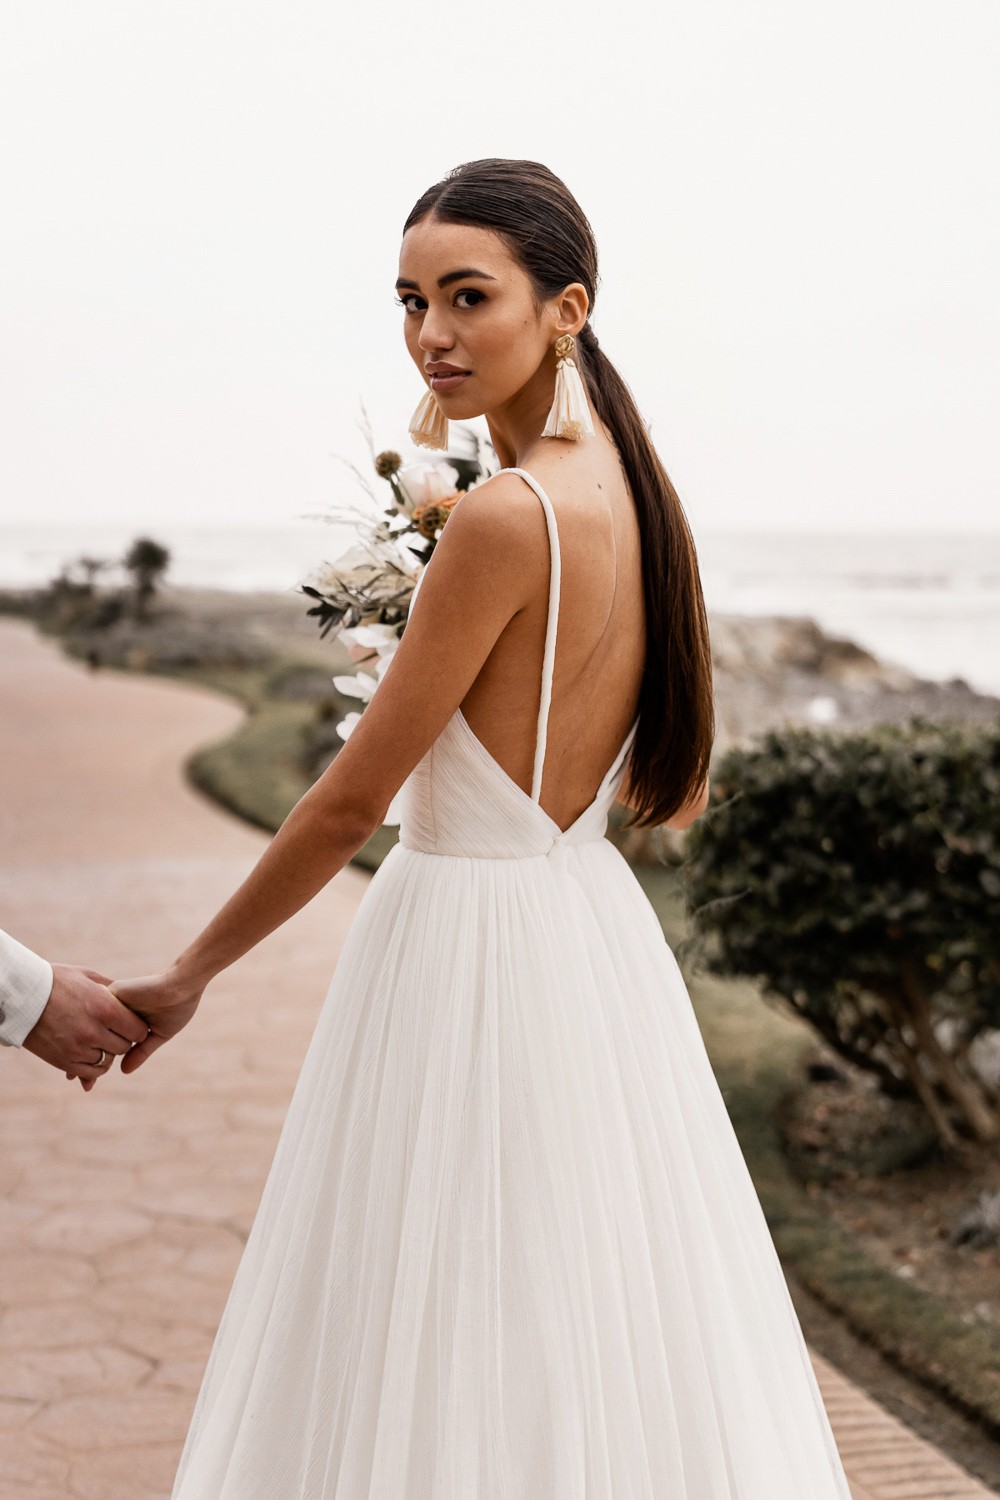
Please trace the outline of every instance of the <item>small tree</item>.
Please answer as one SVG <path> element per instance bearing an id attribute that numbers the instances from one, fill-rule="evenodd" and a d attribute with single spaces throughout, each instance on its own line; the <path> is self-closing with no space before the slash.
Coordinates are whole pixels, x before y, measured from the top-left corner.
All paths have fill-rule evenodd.
<path id="1" fill-rule="evenodd" d="M 707 962 L 719 973 L 751 976 L 813 1025 L 836 1051 L 878 1075 L 886 1091 L 918 1098 L 945 1144 L 957 1145 L 956 1116 L 966 1133 L 983 1142 L 1000 1140 L 1000 1097 L 973 1065 L 969 1053 L 977 1035 L 1000 1028 L 1000 724 L 976 728 L 914 721 L 849 735 L 806 729 L 769 733 L 755 748 L 729 751 L 713 775 L 713 805 L 690 833 L 686 872 L 696 931 L 704 937 Z"/>
<path id="2" fill-rule="evenodd" d="M 109 569 L 112 565 L 111 559 L 99 558 L 85 554 L 81 554 L 69 563 L 64 570 L 65 577 L 78 584 L 81 590 L 90 594 L 94 593 L 99 575 Z"/>
<path id="3" fill-rule="evenodd" d="M 123 565 L 132 578 L 135 601 L 135 613 L 137 618 L 144 617 L 159 582 L 169 566 L 170 558 L 169 550 L 152 539 L 140 537 L 133 542 L 123 560 Z"/>

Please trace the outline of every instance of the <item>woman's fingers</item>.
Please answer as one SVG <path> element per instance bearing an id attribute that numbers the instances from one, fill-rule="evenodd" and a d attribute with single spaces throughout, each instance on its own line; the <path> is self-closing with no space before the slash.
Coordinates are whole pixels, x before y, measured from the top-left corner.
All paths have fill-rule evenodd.
<path id="1" fill-rule="evenodd" d="M 148 1024 L 144 1018 L 124 1002 L 111 986 L 115 981 L 106 981 L 105 985 L 109 998 L 109 1013 L 103 1017 L 106 1035 L 116 1039 L 114 1047 L 103 1041 L 98 1044 L 103 1045 L 109 1050 L 120 1052 L 135 1044 L 144 1040 L 149 1030 Z"/>
<path id="2" fill-rule="evenodd" d="M 113 1030 L 105 1029 L 96 1045 L 103 1048 L 107 1053 L 122 1055 L 146 1039 L 149 1031 L 148 1023 L 139 1020 L 139 1033 L 134 1040 L 130 1037 L 124 1036 Z"/>
<path id="3" fill-rule="evenodd" d="M 116 1056 L 123 1058 L 150 1036 L 150 1029 L 147 1023 L 130 1014 L 131 1026 L 137 1034 L 135 1038 L 122 1035 L 106 1027 L 93 1044 L 96 1056 L 92 1059 L 79 1059 L 64 1073 L 68 1081 L 79 1079 L 88 1092 L 100 1078 L 110 1071 Z M 97 1055 L 103 1050 L 105 1056 L 98 1064 Z"/>
<path id="4" fill-rule="evenodd" d="M 130 1048 L 128 1052 L 122 1059 L 120 1068 L 123 1073 L 130 1073 L 136 1070 L 156 1050 L 169 1038 L 165 1036 L 159 1036 L 151 1031 L 145 1040 Z"/>

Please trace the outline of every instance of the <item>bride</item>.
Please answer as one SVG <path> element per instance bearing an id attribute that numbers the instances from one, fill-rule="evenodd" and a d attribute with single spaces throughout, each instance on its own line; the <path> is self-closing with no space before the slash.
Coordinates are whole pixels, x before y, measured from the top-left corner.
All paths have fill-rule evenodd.
<path id="1" fill-rule="evenodd" d="M 121 1062 L 130 1074 L 193 1019 L 209 982 L 311 899 L 372 835 L 400 791 L 400 837 L 366 889 L 319 1015 L 206 1369 L 175 1479 L 172 1500 L 804 1500 L 849 1500 L 850 1492 L 770 1234 L 720 1094 L 677 963 L 634 873 L 604 833 L 616 797 L 642 826 L 687 827 L 707 806 L 713 711 L 710 646 L 695 552 L 682 509 L 625 384 L 600 347 L 591 319 L 598 277 L 592 229 L 567 186 L 539 163 L 492 159 L 464 164 L 423 194 L 404 224 L 397 286 L 406 343 L 426 387 L 412 430 L 417 441 L 445 446 L 449 421 L 485 415 L 503 469 L 457 504 L 424 571 L 389 671 L 336 760 L 293 810 L 245 882 L 165 972 L 113 986 L 150 1029 Z M 77 1069 L 88 1087 L 101 1069 Z"/>

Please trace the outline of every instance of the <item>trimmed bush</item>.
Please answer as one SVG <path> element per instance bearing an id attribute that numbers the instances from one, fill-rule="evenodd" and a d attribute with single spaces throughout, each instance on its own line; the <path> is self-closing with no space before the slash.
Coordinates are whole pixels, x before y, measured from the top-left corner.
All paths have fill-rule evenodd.
<path id="1" fill-rule="evenodd" d="M 834 1050 L 878 1075 L 886 1092 L 917 1097 L 944 1143 L 955 1146 L 962 1134 L 987 1143 L 1000 1139 L 1000 1094 L 973 1065 L 969 1052 L 977 1037 L 1000 1028 L 1000 723 L 973 727 L 916 720 L 849 735 L 806 729 L 769 733 L 751 748 L 730 750 L 714 771 L 711 807 L 690 831 L 685 869 L 695 930 L 708 966 L 720 974 L 749 976 L 810 1022 Z"/>

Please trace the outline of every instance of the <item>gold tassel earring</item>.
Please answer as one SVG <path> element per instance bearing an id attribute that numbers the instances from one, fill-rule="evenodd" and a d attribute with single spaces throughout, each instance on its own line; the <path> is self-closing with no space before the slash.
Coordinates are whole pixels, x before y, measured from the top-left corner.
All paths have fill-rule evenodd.
<path id="1" fill-rule="evenodd" d="M 432 391 L 428 388 L 412 417 L 409 428 L 409 434 L 415 445 L 432 449 L 447 450 L 449 437 L 449 424 L 445 413 Z"/>
<path id="2" fill-rule="evenodd" d="M 578 440 L 595 432 L 583 382 L 572 355 L 575 348 L 575 339 L 571 334 L 560 336 L 554 347 L 557 359 L 554 400 L 541 436 Z"/>

